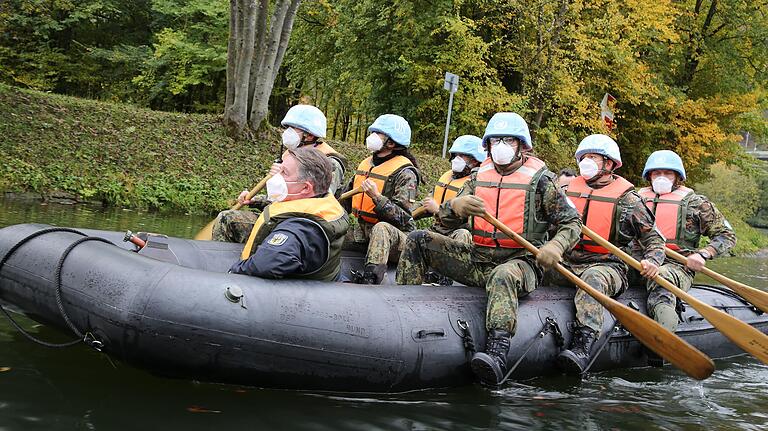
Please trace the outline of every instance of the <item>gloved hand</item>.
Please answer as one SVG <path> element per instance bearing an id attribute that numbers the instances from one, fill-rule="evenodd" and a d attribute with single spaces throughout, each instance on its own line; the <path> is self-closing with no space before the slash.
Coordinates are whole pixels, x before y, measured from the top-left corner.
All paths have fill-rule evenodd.
<path id="1" fill-rule="evenodd" d="M 422 206 L 426 208 L 426 211 L 430 213 L 431 214 L 435 214 L 440 211 L 439 210 L 439 206 L 436 201 L 432 198 L 430 197 L 426 197 L 422 202 Z"/>
<path id="2" fill-rule="evenodd" d="M 455 198 L 450 201 L 451 206 L 456 215 L 460 217 L 477 216 L 482 216 L 485 212 L 485 203 L 480 197 L 472 195 L 468 195 Z"/>
<path id="3" fill-rule="evenodd" d="M 252 199 L 247 199 L 247 196 L 249 192 L 249 190 L 243 190 L 239 196 L 238 195 L 237 202 L 241 205 L 248 205 L 252 203 Z"/>
<path id="4" fill-rule="evenodd" d="M 549 268 L 553 267 L 560 261 L 562 257 L 563 251 L 560 244 L 554 241 L 550 241 L 545 244 L 539 248 L 539 251 L 536 257 L 536 260 L 539 265 L 545 268 Z"/>

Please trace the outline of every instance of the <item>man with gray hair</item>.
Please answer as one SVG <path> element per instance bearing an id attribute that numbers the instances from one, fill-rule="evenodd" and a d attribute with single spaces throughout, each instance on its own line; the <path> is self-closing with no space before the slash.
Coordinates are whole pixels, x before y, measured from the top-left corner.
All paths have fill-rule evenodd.
<path id="1" fill-rule="evenodd" d="M 240 261 L 231 267 L 230 272 L 274 279 L 279 278 L 300 278 L 327 281 L 336 281 L 340 279 L 340 257 L 343 240 L 349 227 L 348 215 L 328 189 L 332 178 L 332 167 L 326 156 L 315 148 L 302 147 L 285 152 L 280 171 L 267 182 L 267 194 L 272 203 L 267 206 L 256 221 L 243 250 Z"/>

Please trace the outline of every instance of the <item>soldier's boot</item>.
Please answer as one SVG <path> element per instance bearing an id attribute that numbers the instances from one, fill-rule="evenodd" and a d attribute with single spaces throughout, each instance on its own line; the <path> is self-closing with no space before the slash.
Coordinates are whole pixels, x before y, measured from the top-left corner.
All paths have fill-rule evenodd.
<path id="1" fill-rule="evenodd" d="M 666 304 L 659 304 L 654 307 L 653 314 L 654 320 L 666 329 L 674 333 L 677 328 L 679 322 L 679 318 L 675 308 Z M 653 351 L 650 349 L 644 347 L 647 358 L 648 365 L 655 367 L 663 367 L 665 360 Z"/>
<path id="2" fill-rule="evenodd" d="M 362 282 L 365 284 L 372 284 L 377 285 L 381 284 L 386 274 L 387 268 L 387 264 L 366 264 L 365 269 L 362 276 Z"/>
<path id="3" fill-rule="evenodd" d="M 453 280 L 438 273 L 434 271 L 430 270 L 425 274 L 424 281 L 425 283 L 430 284 L 444 286 L 449 286 L 453 284 Z"/>
<path id="4" fill-rule="evenodd" d="M 508 331 L 500 329 L 493 329 L 489 331 L 485 352 L 478 352 L 473 355 L 471 362 L 471 368 L 473 372 L 484 384 L 495 386 L 499 385 L 507 372 L 507 354 L 508 356 L 512 336 Z"/>
<path id="5" fill-rule="evenodd" d="M 581 374 L 586 368 L 589 362 L 591 349 L 596 337 L 596 332 L 591 328 L 585 326 L 581 326 L 574 329 L 574 333 L 568 349 L 562 351 L 557 357 L 557 364 L 562 370 L 569 374 Z"/>

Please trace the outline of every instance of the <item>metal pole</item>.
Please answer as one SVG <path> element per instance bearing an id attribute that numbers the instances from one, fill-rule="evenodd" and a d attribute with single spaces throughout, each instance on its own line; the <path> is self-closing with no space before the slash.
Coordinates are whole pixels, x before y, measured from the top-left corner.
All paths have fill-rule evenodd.
<path id="1" fill-rule="evenodd" d="M 446 158 L 447 145 L 449 132 L 450 123 L 452 107 L 454 91 L 450 91 L 448 110 L 445 130 L 444 141 L 442 153 L 442 158 Z"/>

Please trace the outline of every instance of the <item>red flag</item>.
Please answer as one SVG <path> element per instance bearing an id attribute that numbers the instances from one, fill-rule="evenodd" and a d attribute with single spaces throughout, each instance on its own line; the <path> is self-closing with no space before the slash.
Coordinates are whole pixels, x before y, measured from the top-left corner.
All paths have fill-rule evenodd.
<path id="1" fill-rule="evenodd" d="M 616 98 L 608 93 L 605 94 L 600 104 L 601 110 L 601 117 L 605 123 L 606 127 L 609 132 L 615 128 L 614 115 L 613 109 L 616 102 Z"/>

